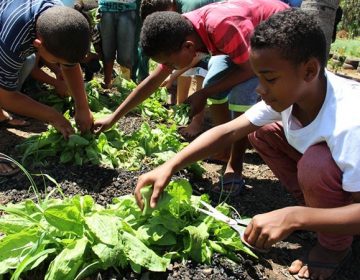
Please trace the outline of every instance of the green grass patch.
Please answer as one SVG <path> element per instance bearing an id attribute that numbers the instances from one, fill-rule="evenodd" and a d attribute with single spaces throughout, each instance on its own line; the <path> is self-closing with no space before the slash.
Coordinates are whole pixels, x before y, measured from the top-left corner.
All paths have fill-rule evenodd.
<path id="1" fill-rule="evenodd" d="M 346 57 L 360 58 L 360 37 L 358 37 L 354 39 L 336 39 L 336 40 L 331 46 L 331 52 L 334 53 L 341 55 L 348 56 Z"/>

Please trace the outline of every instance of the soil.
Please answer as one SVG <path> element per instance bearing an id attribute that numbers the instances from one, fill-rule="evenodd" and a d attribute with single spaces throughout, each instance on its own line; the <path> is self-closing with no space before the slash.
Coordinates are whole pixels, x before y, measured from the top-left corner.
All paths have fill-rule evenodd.
<path id="1" fill-rule="evenodd" d="M 129 271 L 125 271 L 120 275 L 114 271 L 110 270 L 99 273 L 88 279 L 106 280 L 115 279 L 251 279 L 294 279 L 287 271 L 287 268 L 293 260 L 305 255 L 309 248 L 315 244 L 316 240 L 314 233 L 304 232 L 295 232 L 285 240 L 275 245 L 268 254 L 259 254 L 259 260 L 252 259 L 245 255 L 240 256 L 243 261 L 236 265 L 219 256 L 215 256 L 211 265 L 197 264 L 193 262 L 181 263 L 174 263 L 166 273 L 152 273 L 148 272 L 141 275 L 137 275 Z M 62 165 L 55 161 L 46 166 L 29 169 L 30 173 L 35 174 L 45 173 L 55 178 L 62 188 L 65 194 L 71 196 L 77 194 L 91 194 L 97 202 L 104 205 L 117 196 L 132 193 L 139 175 L 148 170 L 145 166 L 143 170 L 132 172 L 89 165 L 83 166 Z M 227 202 L 232 205 L 243 215 L 249 216 L 296 204 L 294 200 L 281 186 L 271 171 L 264 163 L 255 151 L 248 149 L 245 156 L 244 173 L 246 184 L 246 188 L 240 196 Z M 28 198 L 34 198 L 34 194 L 29 189 L 30 183 L 22 173 L 12 177 L 0 177 L 0 203 L 18 202 Z M 31 120 L 31 126 L 21 130 L 0 128 L 0 151 L 19 159 L 15 146 L 25 138 L 45 130 L 47 126 L 35 120 Z M 193 186 L 195 194 L 207 192 L 209 188 L 217 182 L 223 167 L 215 164 L 203 163 L 207 171 L 203 178 L 195 178 L 185 171 L 180 172 L 177 176 L 188 178 Z M 360 266 L 360 240 L 354 240 L 352 260 L 341 269 L 334 279 L 360 279 L 358 271 Z M 121 119 L 122 128 L 126 131 L 132 130 L 141 121 L 136 115 Z M 44 186 L 42 177 L 35 176 L 35 181 L 41 194 L 49 191 L 55 187 L 50 183 Z M 214 202 L 218 201 L 219 197 L 212 197 Z"/>
<path id="2" fill-rule="evenodd" d="M 295 278 L 286 271 L 293 260 L 307 255 L 308 250 L 316 243 L 315 233 L 301 231 L 292 233 L 288 238 L 274 246 L 269 253 L 259 254 L 259 260 L 250 258 L 246 255 L 239 255 L 241 262 L 236 265 L 215 254 L 211 265 L 198 264 L 190 261 L 186 263 L 173 263 L 170 269 L 165 273 L 154 273 L 148 272 L 138 275 L 130 271 L 123 271 L 119 273 L 112 270 L 104 271 L 92 276 L 86 280 L 141 279 L 170 279 L 183 280 L 214 279 L 218 280 L 227 279 L 277 279 L 282 280 Z M 64 165 L 51 160 L 48 165 L 29 169 L 30 174 L 47 174 L 54 178 L 60 185 L 64 193 L 69 196 L 77 194 L 89 194 L 100 204 L 105 205 L 111 202 L 114 197 L 132 193 L 136 184 L 138 176 L 149 170 L 145 165 L 142 170 L 134 172 L 117 169 L 110 169 L 99 166 L 87 165 L 82 166 Z M 268 167 L 254 150 L 246 150 L 243 175 L 246 181 L 246 187 L 240 196 L 227 201 L 244 216 L 250 216 L 297 204 L 295 200 L 284 189 Z M 46 130 L 46 125 L 38 121 L 31 119 L 31 126 L 20 129 L 0 128 L 0 151 L 19 160 L 21 157 L 15 149 L 16 145 L 28 137 Z M 0 177 L 0 204 L 19 202 L 25 199 L 35 197 L 33 193 L 29 188 L 30 184 L 24 174 L 20 173 L 11 177 Z M 204 193 L 217 183 L 222 171 L 222 165 L 203 163 L 207 173 L 201 178 L 196 178 L 186 171 L 179 172 L 176 176 L 189 179 L 194 189 L 194 194 Z M 360 238 L 355 238 L 352 248 L 352 260 L 343 265 L 333 278 L 341 280 L 353 280 L 360 279 Z M 129 133 L 139 126 L 141 119 L 136 116 L 129 116 L 120 120 L 122 129 Z M 42 177 L 34 175 L 38 190 L 43 194 L 52 190 L 55 186 L 49 182 L 44 185 Z M 25 279 L 41 279 L 37 276 L 29 274 Z M 214 203 L 219 202 L 219 197 L 211 197 Z"/>

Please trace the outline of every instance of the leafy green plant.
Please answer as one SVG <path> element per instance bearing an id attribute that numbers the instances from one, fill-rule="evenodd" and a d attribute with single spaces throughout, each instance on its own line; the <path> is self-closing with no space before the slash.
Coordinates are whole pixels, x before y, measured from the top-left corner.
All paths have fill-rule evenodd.
<path id="1" fill-rule="evenodd" d="M 65 141 L 61 134 L 57 132 L 54 128 L 50 128 L 45 132 L 39 135 L 32 136 L 16 147 L 23 154 L 22 163 L 26 165 L 46 165 L 51 158 L 59 157 L 60 163 L 81 165 L 86 164 L 100 164 L 104 166 L 113 168 L 118 167 L 130 170 L 139 170 L 142 164 L 146 164 L 152 166 L 157 166 L 168 160 L 188 143 L 181 142 L 175 125 L 168 127 L 165 125 L 159 125 L 152 129 L 147 123 L 143 123 L 140 128 L 130 135 L 126 135 L 115 127 L 97 136 L 89 133 L 84 135 L 76 134 L 70 136 L 68 141 Z M 188 168 L 197 175 L 201 176 L 203 169 L 197 164 L 193 164 Z"/>
<path id="2" fill-rule="evenodd" d="M 141 211 L 136 204 L 133 196 L 124 196 L 116 198 L 106 207 L 96 204 L 91 196 L 78 196 L 55 199 L 48 196 L 37 203 L 27 200 L 17 204 L 9 204 L 0 208 L 4 213 L 0 218 L 0 231 L 3 235 L 0 240 L 0 275 L 8 275 L 15 280 L 28 271 L 35 269 L 42 263 L 50 263 L 44 279 L 48 280 L 81 279 L 97 271 L 111 267 L 118 269 L 130 268 L 139 274 L 143 269 L 154 271 L 165 271 L 171 261 L 192 259 L 202 263 L 210 263 L 214 251 L 235 261 L 239 260 L 235 253 L 241 251 L 256 257 L 242 242 L 238 234 L 227 225 L 197 211 L 200 200 L 208 201 L 207 195 L 193 196 L 191 187 L 187 181 L 181 180 L 169 183 L 157 208 L 148 213 Z M 227 204 L 216 207 L 228 216 L 231 210 Z"/>

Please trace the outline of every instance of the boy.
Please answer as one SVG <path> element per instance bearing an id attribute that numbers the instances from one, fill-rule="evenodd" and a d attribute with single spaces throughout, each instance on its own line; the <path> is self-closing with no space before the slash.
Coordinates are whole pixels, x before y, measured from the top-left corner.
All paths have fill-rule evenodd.
<path id="1" fill-rule="evenodd" d="M 75 119 L 80 130 L 84 132 L 91 129 L 93 121 L 88 105 L 82 78 L 82 74 L 78 63 L 87 53 L 89 46 L 89 27 L 85 18 L 78 12 L 73 9 L 60 6 L 61 2 L 54 0 L 42 1 L 24 0 L 6 0 L 1 2 L 0 9 L 0 107 L 0 121 L 7 121 L 8 117 L 4 109 L 22 115 L 35 118 L 50 123 L 67 138 L 73 131 L 69 122 L 59 113 L 54 109 L 38 102 L 19 92 L 18 81 L 23 79 L 23 75 L 28 75 L 31 70 L 24 73 L 27 67 L 25 59 L 35 52 L 48 62 L 61 64 L 63 75 L 69 89 L 74 99 L 76 110 Z"/>
<path id="2" fill-rule="evenodd" d="M 251 41 L 251 64 L 260 82 L 257 91 L 263 100 L 255 105 L 239 118 L 206 132 L 162 166 L 140 177 L 135 192 L 138 205 L 142 205 L 139 189 L 152 184 L 154 188 L 150 206 L 154 207 L 159 195 L 170 179 L 171 175 L 186 165 L 216 152 L 219 146 L 225 146 L 249 135 L 249 140 L 282 183 L 300 202 L 300 206 L 288 207 L 263 214 L 254 216 L 243 237 L 247 242 L 259 248 L 269 248 L 277 242 L 285 238 L 295 230 L 308 230 L 317 232 L 318 242 L 310 251 L 306 258 L 294 261 L 289 268 L 290 272 L 300 277 L 315 279 L 328 279 L 350 255 L 353 235 L 360 233 L 360 186 L 359 182 L 360 166 L 359 150 L 360 130 L 360 119 L 355 117 L 358 110 L 357 106 L 360 102 L 360 84 L 336 76 L 323 70 L 326 64 L 326 43 L 324 34 L 313 18 L 300 10 L 289 10 L 278 13 L 257 27 Z"/>
<path id="3" fill-rule="evenodd" d="M 169 77 L 161 86 L 165 86 L 169 91 L 169 104 L 179 104 L 184 102 L 187 98 L 190 92 L 199 91 L 202 87 L 207 71 L 209 59 L 209 55 L 205 53 L 205 57 L 194 59 L 191 65 L 184 69 L 174 71 Z M 219 0 L 142 0 L 140 8 L 140 16 L 143 22 L 147 16 L 158 11 L 174 11 L 183 14 L 197 9 L 214 2 L 219 2 Z M 204 110 L 201 110 L 198 114 L 193 116 L 191 121 L 187 126 L 179 128 L 179 132 L 185 140 L 190 142 L 203 132 Z M 175 81 L 176 81 L 177 91 L 171 90 Z M 193 82 L 195 82 L 195 88 Z M 192 89 L 190 87 L 192 83 Z"/>
<path id="4" fill-rule="evenodd" d="M 248 61 L 248 41 L 253 30 L 260 22 L 277 12 L 286 9 L 287 5 L 279 1 L 253 0 L 238 0 L 209 4 L 200 9 L 181 15 L 175 12 L 157 12 L 150 15 L 145 19 L 141 34 L 141 43 L 144 53 L 159 63 L 163 63 L 153 73 L 139 85 L 117 109 L 113 114 L 95 123 L 95 130 L 101 131 L 111 127 L 117 120 L 150 95 L 174 69 L 186 68 L 198 54 L 209 53 L 213 56 L 209 68 L 208 74 L 204 82 L 206 86 L 202 89 L 196 92 L 188 99 L 192 107 L 192 114 L 195 115 L 200 112 L 205 105 L 208 97 L 212 97 L 213 105 L 210 107 L 215 126 L 229 120 L 228 99 L 232 111 L 239 112 L 243 111 L 244 106 L 256 103 L 257 99 L 255 92 L 257 81 Z M 237 151 L 244 150 L 236 154 L 232 153 L 224 174 L 224 189 L 234 196 L 238 194 L 244 185 L 242 178 L 242 158 L 247 142 L 242 140 L 234 144 Z M 222 186 L 219 186 L 214 192 L 220 192 Z"/>

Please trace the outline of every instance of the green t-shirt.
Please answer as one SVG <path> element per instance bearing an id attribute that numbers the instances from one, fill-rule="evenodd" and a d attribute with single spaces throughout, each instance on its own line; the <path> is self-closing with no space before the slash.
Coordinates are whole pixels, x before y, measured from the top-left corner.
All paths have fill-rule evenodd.
<path id="1" fill-rule="evenodd" d="M 99 0 L 99 11 L 102 12 L 119 12 L 132 11 L 137 9 L 137 1 L 135 0 Z"/>
<path id="2" fill-rule="evenodd" d="M 223 0 L 176 0 L 178 11 L 180 13 L 186 13 L 194 10 L 211 3 L 217 2 L 221 2 Z"/>

